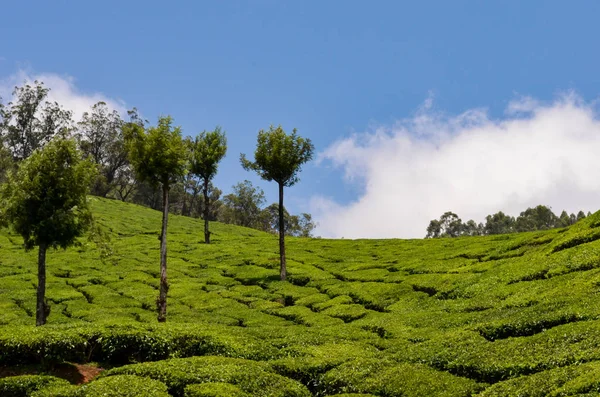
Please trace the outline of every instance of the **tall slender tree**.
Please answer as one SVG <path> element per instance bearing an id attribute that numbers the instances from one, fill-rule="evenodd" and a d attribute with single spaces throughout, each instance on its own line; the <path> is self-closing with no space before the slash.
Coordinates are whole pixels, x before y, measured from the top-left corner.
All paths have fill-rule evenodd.
<path id="1" fill-rule="evenodd" d="M 310 140 L 297 135 L 295 128 L 290 136 L 280 127 L 270 126 L 268 131 L 260 130 L 258 134 L 257 145 L 254 155 L 255 161 L 248 160 L 245 155 L 241 154 L 240 159 L 243 169 L 256 171 L 264 180 L 277 182 L 279 194 L 279 237 L 280 259 L 280 274 L 281 280 L 285 280 L 287 276 L 285 249 L 284 191 L 284 187 L 292 186 L 299 181 L 298 174 L 301 170 L 301 166 L 312 159 L 314 147 Z"/>
<path id="2" fill-rule="evenodd" d="M 216 127 L 214 131 L 207 132 L 203 132 L 196 137 L 195 141 L 191 143 L 191 152 L 190 173 L 197 176 L 201 179 L 203 195 L 204 199 L 203 204 L 204 232 L 206 245 L 210 243 L 209 219 L 210 207 L 209 184 L 216 174 L 218 168 L 218 164 L 225 155 L 227 148 L 227 143 L 225 133 L 221 131 L 221 127 Z"/>
<path id="3" fill-rule="evenodd" d="M 172 185 L 180 180 L 185 173 L 186 162 L 185 160 L 186 148 L 182 139 L 180 127 L 173 127 L 173 121 L 171 117 L 167 116 L 159 118 L 157 126 L 145 129 L 141 124 L 133 122 L 126 124 L 124 131 L 130 159 L 138 179 L 149 184 L 155 188 L 162 187 L 162 225 L 160 239 L 160 289 L 157 301 L 158 322 L 166 322 L 168 285 L 167 276 L 167 234 L 169 199 L 169 191 Z"/>
<path id="4" fill-rule="evenodd" d="M 90 162 L 83 160 L 81 154 L 76 148 L 75 141 L 55 138 L 42 149 L 35 150 L 25 161 L 21 162 L 16 172 L 9 172 L 7 183 L 1 187 L 0 192 L 2 203 L 0 207 L 0 216 L 4 222 L 10 224 L 24 238 L 24 247 L 28 250 L 38 246 L 38 275 L 36 317 L 36 326 L 44 325 L 50 309 L 45 299 L 46 267 L 46 253 L 48 248 L 66 248 L 74 244 L 77 237 L 81 236 L 90 225 L 91 217 L 86 198 L 89 185 L 96 172 L 95 166 Z"/>

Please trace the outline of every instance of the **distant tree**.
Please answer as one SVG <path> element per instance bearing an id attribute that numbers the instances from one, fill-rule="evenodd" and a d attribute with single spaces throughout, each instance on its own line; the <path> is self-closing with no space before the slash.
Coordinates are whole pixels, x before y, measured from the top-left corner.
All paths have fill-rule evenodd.
<path id="1" fill-rule="evenodd" d="M 15 87 L 13 93 L 14 101 L 0 108 L 0 135 L 5 146 L 10 152 L 15 162 L 19 162 L 29 157 L 36 149 L 40 148 L 58 134 L 65 137 L 72 131 L 72 113 L 63 109 L 59 104 L 46 101 L 49 90 L 40 82 L 36 81 L 31 85 L 27 84 L 21 87 Z"/>
<path id="2" fill-rule="evenodd" d="M 160 272 L 161 276 L 159 297 L 157 301 L 158 317 L 158 322 L 166 322 L 166 317 L 168 284 L 167 279 L 167 231 L 169 200 L 169 191 L 172 185 L 180 180 L 185 173 L 185 160 L 186 148 L 182 140 L 180 127 L 172 127 L 172 117 L 159 117 L 157 126 L 145 129 L 139 124 L 132 122 L 127 124 L 124 129 L 125 137 L 131 163 L 139 180 L 146 183 L 155 188 L 161 187 L 163 208 L 160 250 Z"/>
<path id="3" fill-rule="evenodd" d="M 439 220 L 441 228 L 441 237 L 456 237 L 460 236 L 463 228 L 462 221 L 458 216 L 458 215 L 450 211 L 448 211 L 441 216 Z"/>
<path id="4" fill-rule="evenodd" d="M 314 147 L 310 140 L 300 137 L 294 129 L 291 135 L 286 134 L 281 126 L 276 127 L 270 126 L 268 131 L 260 130 L 258 134 L 257 145 L 254 155 L 255 161 L 249 161 L 243 153 L 240 158 L 243 169 L 256 171 L 264 180 L 277 182 L 279 190 L 279 236 L 280 258 L 280 272 L 281 280 L 285 280 L 287 276 L 285 250 L 284 199 L 284 187 L 289 187 L 298 182 L 298 174 L 303 164 L 311 160 L 313 156 Z"/>
<path id="5" fill-rule="evenodd" d="M 225 134 L 220 127 L 216 127 L 214 131 L 207 132 L 205 131 L 198 135 L 191 146 L 191 152 L 190 173 L 200 178 L 202 184 L 204 215 L 203 213 L 205 242 L 206 244 L 210 244 L 209 218 L 210 206 L 209 185 L 217 172 L 218 164 L 226 154 L 227 144 Z"/>
<path id="6" fill-rule="evenodd" d="M 78 124 L 79 129 L 77 135 L 81 151 L 99 166 L 99 175 L 92 188 L 92 194 L 104 197 L 117 186 L 119 176 L 127 172 L 128 159 L 122 130 L 124 123 L 117 111 L 110 111 L 105 102 L 99 102 L 92 106 L 91 112 L 85 112 Z"/>
<path id="7" fill-rule="evenodd" d="M 307 213 L 301 213 L 298 219 L 299 230 L 298 237 L 312 237 L 314 229 L 317 227 L 317 223 L 314 222 L 311 214 Z"/>
<path id="8" fill-rule="evenodd" d="M 566 211 L 563 210 L 560 215 L 558 220 L 557 223 L 556 227 L 566 227 L 574 224 L 577 220 L 577 219 L 576 215 L 572 213 L 572 214 L 569 215 Z"/>
<path id="9" fill-rule="evenodd" d="M 585 218 L 586 216 L 584 212 L 580 210 L 577 214 L 577 221 L 578 221 Z M 590 213 L 589 215 L 591 215 Z"/>
<path id="10" fill-rule="evenodd" d="M 220 199 L 222 192 L 221 190 L 215 187 L 210 182 L 208 191 L 209 191 L 208 218 L 211 221 L 218 221 L 219 214 L 223 205 L 223 201 Z M 196 212 L 198 216 L 206 217 L 205 211 L 206 207 L 205 208 L 204 198 L 200 196 L 196 206 L 197 208 Z"/>
<path id="11" fill-rule="evenodd" d="M 519 232 L 541 230 L 546 230 L 559 226 L 559 218 L 553 213 L 549 207 L 543 205 L 539 205 L 533 208 L 529 208 L 521 213 L 517 219 L 516 218 L 515 229 Z"/>
<path id="12" fill-rule="evenodd" d="M 226 223 L 234 224 L 247 227 L 252 227 L 256 228 L 259 222 L 261 212 L 261 208 L 265 201 L 264 191 L 259 187 L 254 187 L 250 181 L 246 180 L 233 186 L 233 192 L 223 197 L 223 204 L 219 213 L 219 221 Z"/>
<path id="13" fill-rule="evenodd" d="M 442 230 L 441 229 L 441 224 L 439 220 L 435 219 L 431 220 L 428 226 L 426 232 L 427 230 L 426 238 L 439 238 L 441 235 Z"/>
<path id="14" fill-rule="evenodd" d="M 461 234 L 463 235 L 472 236 L 483 235 L 484 231 L 484 227 L 482 223 L 477 224 L 473 219 L 470 220 L 463 224 Z"/>
<path id="15" fill-rule="evenodd" d="M 484 228 L 484 234 L 490 235 L 501 234 L 506 234 L 514 232 L 515 221 L 514 217 L 509 216 L 505 214 L 501 211 L 494 214 L 486 216 L 486 222 Z"/>
<path id="16" fill-rule="evenodd" d="M 0 196 L 2 200 L 1 218 L 15 229 L 24 238 L 24 247 L 28 250 L 38 246 L 38 275 L 36 317 L 36 326 L 44 325 L 50 309 L 45 299 L 46 267 L 46 252 L 49 247 L 65 249 L 75 243 L 77 237 L 81 236 L 90 225 L 91 217 L 86 198 L 89 185 L 97 170 L 91 162 L 83 161 L 74 141 L 63 139 L 53 139 L 42 149 L 38 149 L 19 165 L 18 171 L 9 173 L 7 183 L 1 187 Z"/>
<path id="17" fill-rule="evenodd" d="M 197 200 L 201 189 L 201 186 L 198 180 L 195 176 L 188 172 L 185 176 L 182 183 L 184 192 L 185 192 L 184 199 L 182 206 L 181 215 L 186 216 L 194 216 L 193 212 L 197 204 Z"/>

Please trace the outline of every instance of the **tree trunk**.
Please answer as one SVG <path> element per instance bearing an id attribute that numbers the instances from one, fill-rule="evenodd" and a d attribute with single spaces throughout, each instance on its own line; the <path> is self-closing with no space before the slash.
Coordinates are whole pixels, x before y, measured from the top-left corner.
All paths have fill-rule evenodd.
<path id="1" fill-rule="evenodd" d="M 160 290 L 157 304 L 158 314 L 158 322 L 166 322 L 167 300 L 168 285 L 167 278 L 167 227 L 168 219 L 169 197 L 169 188 L 167 184 L 163 184 L 163 212 L 160 251 Z"/>
<path id="2" fill-rule="evenodd" d="M 45 298 L 46 270 L 46 252 L 47 248 L 45 244 L 40 244 L 38 254 L 38 277 L 37 296 L 36 319 L 36 326 L 40 326 L 46 324 L 46 318 L 48 309 L 46 305 Z"/>
<path id="3" fill-rule="evenodd" d="M 204 215 L 204 227 L 205 243 L 208 244 L 210 243 L 209 220 L 210 201 L 208 191 L 209 183 L 208 179 L 205 179 L 203 188 L 204 200 L 203 217 Z"/>
<path id="4" fill-rule="evenodd" d="M 284 208 L 283 203 L 284 193 L 283 189 L 284 187 L 282 183 L 279 183 L 279 237 L 280 259 L 280 272 L 281 280 L 285 282 L 287 274 L 286 267 L 285 244 L 285 233 L 284 212 Z"/>

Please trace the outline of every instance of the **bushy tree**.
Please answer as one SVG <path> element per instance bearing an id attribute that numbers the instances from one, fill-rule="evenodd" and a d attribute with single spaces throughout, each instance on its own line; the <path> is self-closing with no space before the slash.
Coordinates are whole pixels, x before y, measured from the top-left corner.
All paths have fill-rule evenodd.
<path id="1" fill-rule="evenodd" d="M 202 185 L 204 214 L 203 212 L 205 243 L 210 244 L 209 217 L 210 207 L 209 184 L 216 174 L 218 168 L 218 164 L 226 154 L 227 144 L 225 134 L 219 126 L 213 131 L 207 132 L 205 131 L 199 134 L 191 145 L 191 150 L 190 173 L 200 178 Z"/>
<path id="2" fill-rule="evenodd" d="M 59 104 L 46 101 L 49 89 L 45 87 L 42 82 L 35 81 L 32 86 L 28 84 L 14 88 L 13 95 L 14 100 L 0 108 L 0 135 L 6 148 L 10 151 L 14 161 L 19 162 L 27 158 L 37 149 L 42 147 L 56 135 L 67 136 L 72 130 L 72 113 L 62 108 Z"/>
<path id="3" fill-rule="evenodd" d="M 501 234 L 505 234 L 514 232 L 515 225 L 515 221 L 514 217 L 509 216 L 505 214 L 501 211 L 494 214 L 486 216 L 486 222 L 484 228 L 484 232 L 488 235 Z"/>
<path id="4" fill-rule="evenodd" d="M 221 222 L 248 227 L 257 228 L 261 214 L 261 208 L 265 201 L 264 191 L 259 187 L 255 187 L 249 180 L 245 180 L 233 186 L 233 192 L 224 196 L 221 210 L 219 213 L 219 219 Z"/>
<path id="5" fill-rule="evenodd" d="M 516 219 L 515 226 L 516 231 L 522 232 L 526 231 L 545 230 L 560 226 L 558 220 L 558 218 L 549 207 L 543 205 L 539 205 L 533 208 L 529 208 L 521 213 Z"/>
<path id="6" fill-rule="evenodd" d="M 99 175 L 92 188 L 92 194 L 104 197 L 117 186 L 119 177 L 127 172 L 128 160 L 122 130 L 124 123 L 117 111 L 110 111 L 105 102 L 97 102 L 90 111 L 83 114 L 82 119 L 78 124 L 79 129 L 77 135 L 81 151 L 99 166 Z"/>
<path id="7" fill-rule="evenodd" d="M 76 238 L 82 235 L 90 224 L 91 216 L 86 198 L 89 185 L 96 172 L 95 166 L 90 162 L 83 160 L 81 154 L 77 149 L 74 141 L 65 139 L 55 138 L 42 149 L 37 149 L 25 160 L 21 162 L 17 171 L 9 173 L 7 183 L 2 186 L 0 193 L 2 201 L 1 218 L 23 237 L 25 249 L 38 248 L 38 275 L 36 317 L 36 325 L 44 325 L 50 309 L 45 300 L 46 264 L 46 253 L 48 248 L 66 248 L 76 243 Z"/>
<path id="8" fill-rule="evenodd" d="M 291 215 L 284 207 L 284 216 L 285 234 L 289 236 L 306 237 L 312 237 L 312 232 L 316 226 L 310 214 L 306 213 L 302 213 L 299 215 Z M 264 231 L 274 233 L 279 233 L 279 206 L 277 203 L 273 203 L 261 211 L 259 228 Z"/>
<path id="9" fill-rule="evenodd" d="M 124 131 L 129 154 L 129 158 L 139 180 L 147 183 L 154 188 L 162 187 L 162 224 L 160 240 L 160 290 L 157 302 L 158 316 L 158 322 L 166 322 L 167 298 L 168 285 L 167 278 L 167 233 L 169 198 L 169 191 L 172 185 L 181 180 L 185 172 L 186 163 L 185 159 L 186 149 L 181 134 L 181 127 L 173 127 L 172 117 L 159 117 L 157 126 L 146 129 L 138 123 L 131 122 L 127 124 Z"/>
<path id="10" fill-rule="evenodd" d="M 268 181 L 274 181 L 278 184 L 279 196 L 279 235 L 280 257 L 280 272 L 281 280 L 285 280 L 287 276 L 285 250 L 284 198 L 284 187 L 292 186 L 298 182 L 298 174 L 301 170 L 301 166 L 312 159 L 314 147 L 310 140 L 298 136 L 295 128 L 290 136 L 280 126 L 276 127 L 270 126 L 268 131 L 260 130 L 258 134 L 257 145 L 254 155 L 255 161 L 249 161 L 243 153 L 239 158 L 244 169 L 256 171 L 264 179 Z"/>

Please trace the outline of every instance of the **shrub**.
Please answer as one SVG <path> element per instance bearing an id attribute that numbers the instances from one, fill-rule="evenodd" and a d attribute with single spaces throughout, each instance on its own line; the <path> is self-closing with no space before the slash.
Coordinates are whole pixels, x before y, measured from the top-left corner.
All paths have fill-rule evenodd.
<path id="1" fill-rule="evenodd" d="M 0 395 L 3 397 L 27 397 L 37 390 L 53 386 L 68 386 L 70 383 L 65 380 L 56 377 L 43 375 L 23 375 L 19 376 L 15 376 L 3 378 L 0 379 Z"/>
<path id="2" fill-rule="evenodd" d="M 218 382 L 214 383 L 210 383 L 194 384 L 190 385 L 185 388 L 184 397 L 250 397 L 250 395 L 246 393 L 236 386 L 228 383 L 223 383 Z"/>
<path id="3" fill-rule="evenodd" d="M 411 397 L 428 396 L 451 397 L 470 396 L 483 388 L 473 380 L 457 377 L 444 372 L 437 371 L 421 364 L 394 363 L 389 361 L 369 359 L 357 359 L 345 363 L 325 374 L 323 378 L 323 388 L 328 393 L 373 393 L 386 396 L 397 396 Z"/>
<path id="4" fill-rule="evenodd" d="M 127 365 L 104 372 L 101 376 L 106 377 L 126 374 L 149 377 L 160 381 L 166 384 L 170 393 L 177 397 L 183 397 L 186 386 L 196 383 L 202 383 L 223 382 L 235 385 L 245 392 L 254 395 L 258 394 L 265 397 L 311 397 L 309 391 L 299 383 L 274 373 L 266 363 L 261 363 L 248 360 L 211 356 L 173 359 L 156 362 Z"/>
<path id="5" fill-rule="evenodd" d="M 147 378 L 130 375 L 120 375 L 111 377 L 101 378 L 81 387 L 77 394 L 77 397 L 170 397 L 165 384 L 159 381 Z"/>

